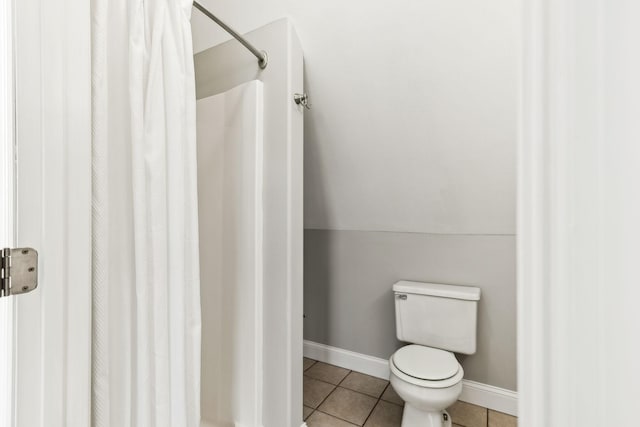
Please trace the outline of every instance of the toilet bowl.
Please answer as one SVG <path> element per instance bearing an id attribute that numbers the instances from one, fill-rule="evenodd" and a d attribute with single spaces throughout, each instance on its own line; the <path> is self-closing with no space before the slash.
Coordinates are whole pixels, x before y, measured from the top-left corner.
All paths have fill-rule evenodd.
<path id="1" fill-rule="evenodd" d="M 389 363 L 391 372 L 390 381 L 392 386 L 396 392 L 405 402 L 402 423 L 402 427 L 451 427 L 451 416 L 444 410 L 457 400 L 462 390 L 462 381 L 464 372 L 452 353 L 446 351 L 418 345 L 408 345 L 400 349 L 390 358 Z"/>
<path id="2" fill-rule="evenodd" d="M 473 287 L 404 281 L 393 284 L 395 300 L 396 336 L 401 341 L 412 343 L 397 350 L 389 360 L 391 385 L 405 404 L 402 421 L 402 427 L 451 427 L 452 419 L 445 410 L 458 399 L 462 390 L 463 369 L 452 352 L 470 355 L 476 352 L 476 341 L 477 307 L 480 297 L 480 288 Z"/>

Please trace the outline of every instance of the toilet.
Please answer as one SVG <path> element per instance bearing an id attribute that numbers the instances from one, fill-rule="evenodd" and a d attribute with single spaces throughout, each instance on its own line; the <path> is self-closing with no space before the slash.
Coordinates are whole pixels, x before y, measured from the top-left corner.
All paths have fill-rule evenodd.
<path id="1" fill-rule="evenodd" d="M 404 281 L 399 281 L 393 285 L 395 302 L 396 334 L 398 339 L 409 344 L 397 350 L 389 360 L 391 385 L 396 392 L 405 402 L 401 427 L 451 427 L 453 421 L 445 409 L 455 402 L 461 394 L 464 371 L 453 353 L 474 354 L 476 350 L 477 305 L 480 298 L 480 289 L 475 287 Z"/>

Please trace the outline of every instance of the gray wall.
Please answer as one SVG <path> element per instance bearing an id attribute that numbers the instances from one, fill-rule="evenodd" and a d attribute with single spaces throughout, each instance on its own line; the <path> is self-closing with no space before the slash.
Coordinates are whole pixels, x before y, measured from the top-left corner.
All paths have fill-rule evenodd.
<path id="1" fill-rule="evenodd" d="M 441 235 L 415 233 L 305 230 L 305 339 L 387 359 L 402 343 L 397 341 L 395 335 L 394 302 L 391 290 L 392 283 L 402 279 L 477 286 L 483 290 L 479 308 L 478 347 L 476 355 L 461 358 L 465 373 L 465 378 L 512 390 L 516 390 L 516 337 L 515 236 Z"/>

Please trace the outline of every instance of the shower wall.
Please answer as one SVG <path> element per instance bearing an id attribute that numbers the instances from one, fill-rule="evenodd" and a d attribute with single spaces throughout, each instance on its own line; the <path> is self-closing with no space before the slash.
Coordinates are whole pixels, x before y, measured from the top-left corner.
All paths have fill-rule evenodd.
<path id="1" fill-rule="evenodd" d="M 201 414 L 206 425 L 219 426 L 231 425 L 260 426 L 262 417 L 262 348 L 263 244 L 263 83 L 254 80 L 218 95 L 200 99 L 197 104 L 198 182 L 201 277 L 202 333 Z"/>
<path id="2" fill-rule="evenodd" d="M 197 54 L 195 60 L 197 98 L 201 100 L 257 79 L 264 84 L 264 141 L 262 182 L 263 214 L 263 292 L 262 317 L 264 346 L 262 356 L 262 424 L 245 423 L 242 427 L 299 427 L 302 423 L 302 324 L 303 208 L 303 112 L 293 101 L 293 93 L 303 92 L 303 62 L 302 51 L 293 27 L 288 20 L 282 19 L 245 34 L 247 38 L 259 48 L 269 52 L 269 65 L 263 71 L 258 67 L 256 59 L 235 40 L 220 44 Z M 209 309 L 203 300 L 203 321 L 210 322 L 204 317 Z M 213 401 L 203 400 L 203 414 Z M 219 126 L 211 125 L 211 132 L 221 132 Z M 211 25 L 210 31 L 221 31 Z M 220 327 L 225 329 L 226 323 L 220 322 Z"/>

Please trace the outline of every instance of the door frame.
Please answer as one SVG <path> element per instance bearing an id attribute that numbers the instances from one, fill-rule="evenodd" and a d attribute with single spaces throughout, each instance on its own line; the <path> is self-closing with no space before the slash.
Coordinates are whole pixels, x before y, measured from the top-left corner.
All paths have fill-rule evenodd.
<path id="1" fill-rule="evenodd" d="M 640 115 L 640 56 L 633 47 L 640 34 L 635 18 L 640 14 L 640 3 L 629 1 L 524 0 L 523 27 L 518 185 L 518 351 L 519 425 L 523 427 L 589 426 L 622 425 L 635 415 L 635 379 L 639 377 L 640 339 L 634 331 L 640 289 L 637 285 L 637 257 L 640 234 L 640 201 L 637 197 L 640 127 L 636 118 Z"/>
<path id="2" fill-rule="evenodd" d="M 77 427 L 90 425 L 91 417 L 91 142 L 91 35 L 90 2 L 82 0 L 21 0 L 14 2 L 16 93 L 15 125 L 16 139 L 16 246 L 29 246 L 39 251 L 39 287 L 31 293 L 12 298 L 15 309 L 14 336 L 14 427 L 32 426 Z"/>
<path id="3" fill-rule="evenodd" d="M 0 109 L 0 169 L 0 248 L 12 247 L 14 243 L 14 198 L 15 194 L 14 165 L 14 136 L 15 114 L 14 90 L 13 19 L 13 1 L 7 1 L 2 4 L 0 12 L 0 68 L 0 102 L 4 103 Z M 0 427 L 12 426 L 14 413 L 12 403 L 13 389 L 13 359 L 14 303 L 13 298 L 0 298 Z"/>

